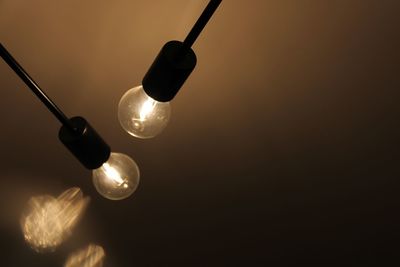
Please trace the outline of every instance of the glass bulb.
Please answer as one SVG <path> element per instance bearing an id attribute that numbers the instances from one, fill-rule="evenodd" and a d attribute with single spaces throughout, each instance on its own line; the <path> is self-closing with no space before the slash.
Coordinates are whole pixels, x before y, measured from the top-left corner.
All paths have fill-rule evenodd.
<path id="1" fill-rule="evenodd" d="M 118 116 L 121 126 L 130 134 L 136 137 L 145 139 L 147 138 L 151 138 L 159 134 L 166 126 L 169 120 L 171 112 L 171 108 L 169 102 L 160 102 L 155 100 L 147 95 L 142 86 L 139 86 L 127 91 L 120 100 L 118 110 Z"/>
<path id="2" fill-rule="evenodd" d="M 129 197 L 136 189 L 139 183 L 140 178 L 140 174 L 139 169 L 137 165 L 131 158 L 124 154 L 118 153 L 111 153 L 109 158 L 100 168 L 93 170 L 93 183 L 96 189 L 100 194 L 106 198 L 113 200 L 120 200 Z"/>

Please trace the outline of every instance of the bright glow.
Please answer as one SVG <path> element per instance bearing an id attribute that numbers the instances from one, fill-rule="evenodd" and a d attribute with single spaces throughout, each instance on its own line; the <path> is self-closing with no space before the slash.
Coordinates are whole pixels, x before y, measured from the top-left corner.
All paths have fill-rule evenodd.
<path id="1" fill-rule="evenodd" d="M 136 189 L 139 183 L 140 175 L 139 169 L 137 165 L 131 158 L 126 155 L 119 153 L 111 153 L 109 159 L 100 168 L 93 170 L 93 183 L 99 193 L 106 198 L 113 200 L 118 200 L 126 198 L 130 196 Z"/>
<path id="2" fill-rule="evenodd" d="M 74 227 L 82 216 L 90 198 L 83 197 L 82 191 L 78 188 L 71 188 L 62 193 L 57 199 L 49 195 L 45 195 L 33 197 L 28 201 L 28 207 L 21 217 L 21 227 L 26 241 L 32 248 L 38 252 L 44 252 L 53 251 L 64 241 L 69 237 Z"/>
<path id="3" fill-rule="evenodd" d="M 151 138 L 159 134 L 166 126 L 170 118 L 171 110 L 169 102 L 159 102 L 147 95 L 142 86 L 139 86 L 127 91 L 120 100 L 118 108 L 118 116 L 121 126 L 130 134 L 139 138 Z"/>
<path id="4" fill-rule="evenodd" d="M 87 247 L 70 255 L 64 265 L 64 267 L 102 267 L 105 256 L 105 254 L 104 249 L 100 246 L 91 244 Z"/>
<path id="5" fill-rule="evenodd" d="M 154 100 L 150 98 L 145 101 L 140 109 L 140 120 L 143 121 L 154 111 L 154 107 L 156 106 L 156 101 L 154 101 Z"/>
<path id="6" fill-rule="evenodd" d="M 105 171 L 107 177 L 109 178 L 119 186 L 124 183 L 124 179 L 121 177 L 120 173 L 107 162 L 103 164 L 103 167 Z"/>

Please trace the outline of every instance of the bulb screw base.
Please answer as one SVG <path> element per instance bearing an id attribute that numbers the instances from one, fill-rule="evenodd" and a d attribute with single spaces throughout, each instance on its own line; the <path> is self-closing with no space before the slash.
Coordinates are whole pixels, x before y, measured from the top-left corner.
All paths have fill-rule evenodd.
<path id="1" fill-rule="evenodd" d="M 196 56 L 193 50 L 182 42 L 178 41 L 170 41 L 164 45 L 150 68 L 143 79 L 142 84 L 145 92 L 152 98 L 160 102 L 168 102 L 173 99 L 186 80 L 194 69 L 197 61 Z"/>
<path id="2" fill-rule="evenodd" d="M 111 151 L 108 145 L 94 129 L 84 118 L 80 117 L 74 117 L 70 119 L 70 120 L 76 131 L 72 131 L 64 125 L 60 128 L 58 136 L 60 140 L 75 157 L 88 169 L 96 169 L 102 166 L 103 163 L 107 161 L 110 155 Z"/>

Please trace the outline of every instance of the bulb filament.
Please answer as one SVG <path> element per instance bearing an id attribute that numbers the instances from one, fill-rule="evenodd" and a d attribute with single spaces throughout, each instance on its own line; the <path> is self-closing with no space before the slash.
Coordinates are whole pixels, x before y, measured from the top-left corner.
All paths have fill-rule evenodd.
<path id="1" fill-rule="evenodd" d="M 144 121 L 149 114 L 151 114 L 157 102 L 150 98 L 148 98 L 143 104 L 141 107 L 140 112 L 140 120 L 143 121 Z"/>
<path id="2" fill-rule="evenodd" d="M 105 170 L 107 177 L 108 177 L 114 182 L 118 184 L 118 186 L 120 186 L 124 183 L 124 179 L 121 176 L 119 172 L 108 163 L 107 162 L 103 164 L 103 166 Z"/>

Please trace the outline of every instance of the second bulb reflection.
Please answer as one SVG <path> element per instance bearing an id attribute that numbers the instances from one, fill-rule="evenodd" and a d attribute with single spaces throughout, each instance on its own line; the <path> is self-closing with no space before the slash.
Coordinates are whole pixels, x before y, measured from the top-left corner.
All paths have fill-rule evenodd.
<path id="1" fill-rule="evenodd" d="M 120 200 L 129 197 L 136 189 L 139 183 L 140 178 L 140 174 L 139 169 L 137 165 L 131 158 L 124 154 L 118 153 L 111 153 L 109 158 L 100 168 L 93 170 L 93 183 L 96 189 L 100 194 L 106 198 L 113 200 Z"/>
<path id="2" fill-rule="evenodd" d="M 171 110 L 169 102 L 159 102 L 147 95 L 142 86 L 138 86 L 126 92 L 121 99 L 118 108 L 118 116 L 121 126 L 130 134 L 136 137 L 145 139 L 154 137 L 160 133 L 166 126 L 170 118 Z"/>
<path id="3" fill-rule="evenodd" d="M 64 267 L 102 267 L 105 256 L 105 254 L 104 249 L 100 246 L 92 244 L 90 244 L 90 245 L 83 249 L 73 253 L 70 255 L 64 265 Z"/>

